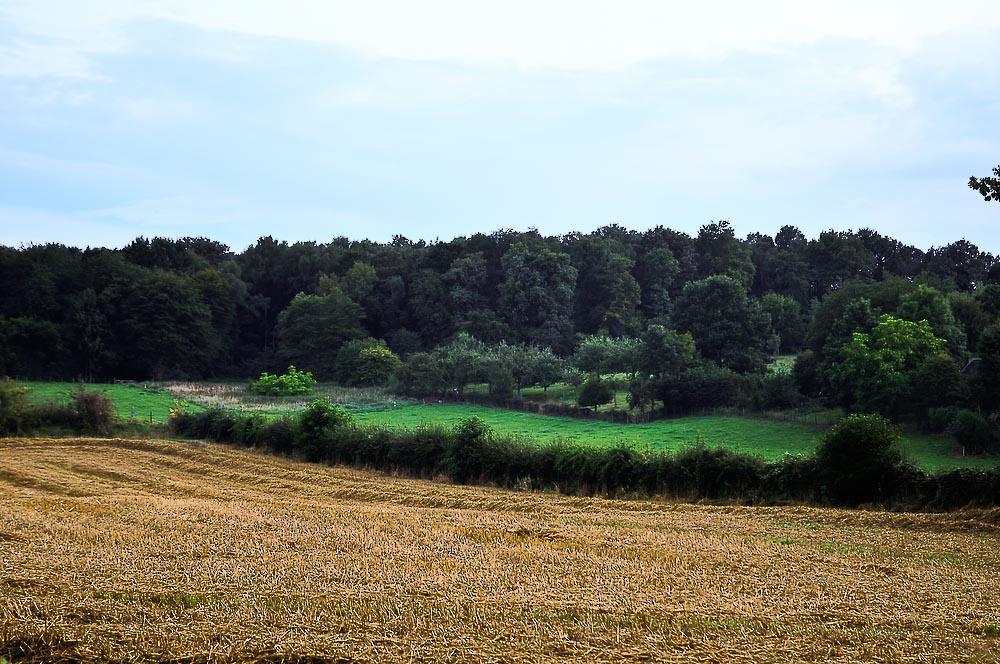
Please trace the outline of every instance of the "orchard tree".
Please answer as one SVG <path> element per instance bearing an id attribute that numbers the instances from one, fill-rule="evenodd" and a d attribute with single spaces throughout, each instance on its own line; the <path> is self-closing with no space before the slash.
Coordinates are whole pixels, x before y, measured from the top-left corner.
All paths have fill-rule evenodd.
<path id="1" fill-rule="evenodd" d="M 630 373 L 634 371 L 639 343 L 637 339 L 625 337 L 616 338 L 605 335 L 593 335 L 582 338 L 573 357 L 573 363 L 577 368 L 586 373 Z"/>
<path id="2" fill-rule="evenodd" d="M 527 357 L 529 363 L 531 380 L 532 384 L 537 384 L 543 388 L 543 392 L 547 392 L 548 387 L 557 382 L 562 381 L 566 373 L 567 363 L 548 348 L 529 347 Z"/>

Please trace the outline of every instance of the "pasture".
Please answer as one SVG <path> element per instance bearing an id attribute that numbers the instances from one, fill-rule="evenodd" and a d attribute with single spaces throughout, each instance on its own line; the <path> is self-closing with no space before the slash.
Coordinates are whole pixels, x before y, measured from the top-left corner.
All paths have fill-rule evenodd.
<path id="1" fill-rule="evenodd" d="M 994 575 L 1000 563 L 997 511 L 947 514 L 889 514 L 806 508 L 743 508 L 576 498 L 398 479 L 360 471 L 308 465 L 249 451 L 196 442 L 71 439 L 4 439 L 0 446 L 0 656 L 15 661 L 581 661 L 1000 661 L 1000 591 Z"/>
<path id="2" fill-rule="evenodd" d="M 105 393 L 114 405 L 119 418 L 130 419 L 134 416 L 136 420 L 148 422 L 163 423 L 169 419 L 171 408 L 176 399 L 171 393 L 151 383 L 147 384 L 86 384 L 85 388 L 90 391 L 97 391 Z M 28 397 L 32 402 L 52 401 L 64 403 L 70 400 L 74 391 L 78 389 L 81 384 L 69 382 L 55 382 L 25 381 L 20 384 L 30 389 Z M 197 410 L 203 408 L 199 404 L 182 400 L 186 407 Z"/>
<path id="3" fill-rule="evenodd" d="M 692 445 L 718 446 L 759 456 L 767 460 L 777 460 L 788 454 L 808 455 L 818 443 L 825 427 L 802 422 L 731 416 L 690 416 L 641 424 L 624 424 L 521 412 L 468 404 L 446 403 L 424 403 L 395 399 L 383 389 L 344 388 L 329 384 L 320 384 L 312 395 L 286 397 L 267 397 L 249 394 L 242 382 L 200 382 L 163 384 L 88 385 L 87 389 L 104 391 L 116 406 L 119 417 L 129 419 L 134 406 L 138 420 L 162 423 L 167 421 L 172 406 L 178 404 L 195 411 L 211 406 L 276 415 L 299 411 L 310 399 L 327 397 L 345 406 L 359 423 L 409 428 L 432 424 L 452 426 L 469 417 L 479 417 L 496 430 L 543 442 L 559 440 L 585 445 L 609 446 L 623 443 L 637 448 L 674 451 Z M 1000 461 L 997 457 L 958 457 L 951 453 L 952 441 L 946 437 L 907 432 L 903 437 L 903 453 L 912 463 L 931 471 L 953 468 L 982 468 L 996 466 Z M 68 401 L 77 384 L 50 382 L 26 382 L 32 400 Z"/>
<path id="4" fill-rule="evenodd" d="M 586 445 L 608 446 L 622 443 L 640 448 L 674 451 L 692 445 L 717 446 L 762 457 L 767 460 L 778 460 L 786 454 L 809 455 L 822 438 L 823 428 L 802 423 L 732 416 L 693 416 L 655 421 L 643 424 L 624 424 L 504 410 L 475 405 L 446 403 L 442 404 L 404 404 L 392 409 L 354 413 L 358 422 L 405 428 L 413 428 L 426 424 L 454 425 L 468 417 L 479 417 L 496 430 L 541 441 L 560 440 Z M 1000 462 L 997 458 L 963 458 L 950 455 L 951 441 L 944 437 L 906 433 L 902 442 L 904 456 L 915 464 L 929 470 L 956 468 L 992 467 Z"/>

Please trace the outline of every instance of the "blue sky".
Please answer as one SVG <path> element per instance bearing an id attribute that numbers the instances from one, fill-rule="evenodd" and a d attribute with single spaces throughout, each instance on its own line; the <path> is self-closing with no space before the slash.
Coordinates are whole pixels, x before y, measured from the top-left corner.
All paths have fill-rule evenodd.
<path id="1" fill-rule="evenodd" d="M 990 2 L 916 3 L 853 2 L 820 9 L 793 2 L 675 4 L 637 0 L 478 3 L 436 0 L 414 3 L 291 0 L 285 3 L 93 0 L 87 3 L 0 0 L 0 244 L 60 241 L 68 244 L 120 246 L 137 235 L 205 235 L 241 248 L 267 233 L 286 240 L 406 236 L 431 240 L 511 227 L 555 234 L 616 223 L 641 230 L 660 223 L 692 233 L 709 220 L 730 219 L 740 234 L 795 224 L 811 236 L 824 229 L 870 227 L 926 248 L 963 237 L 1000 253 L 1000 206 L 986 204 L 965 185 L 970 174 L 984 175 L 1000 161 L 1000 18 Z"/>

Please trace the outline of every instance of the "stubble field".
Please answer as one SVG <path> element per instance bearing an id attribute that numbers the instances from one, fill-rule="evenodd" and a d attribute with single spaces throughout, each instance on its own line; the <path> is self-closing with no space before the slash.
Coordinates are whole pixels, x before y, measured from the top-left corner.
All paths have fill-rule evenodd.
<path id="1" fill-rule="evenodd" d="M 204 443 L 81 439 L 0 439 L 0 657 L 41 661 L 546 661 L 552 660 L 785 661 L 1000 661 L 1000 516 L 996 511 L 939 515 L 866 513 L 808 508 L 752 508 L 573 498 L 394 478 L 348 469 L 320 467 Z"/>

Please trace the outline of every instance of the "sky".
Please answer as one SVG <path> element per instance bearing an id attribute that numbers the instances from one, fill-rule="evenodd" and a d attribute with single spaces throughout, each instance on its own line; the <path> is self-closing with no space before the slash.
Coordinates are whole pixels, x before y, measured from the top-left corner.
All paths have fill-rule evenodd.
<path id="1" fill-rule="evenodd" d="M 353 1 L 145 0 L 0 0 L 0 245 L 58 242 L 80 246 L 122 246 L 137 236 L 211 236 L 241 250 L 264 234 L 288 241 L 406 237 L 431 241 L 504 228 L 536 228 L 547 235 L 589 230 L 613 223 L 640 230 L 661 224 L 691 233 L 712 220 L 729 219 L 740 235 L 796 225 L 811 237 L 826 229 L 871 228 L 924 248 L 964 238 L 1000 254 L 1000 205 L 987 203 L 966 186 L 970 175 L 987 175 L 1000 161 L 1000 14 L 992 1 L 807 3 L 782 1 L 677 3 L 664 0 Z"/>

